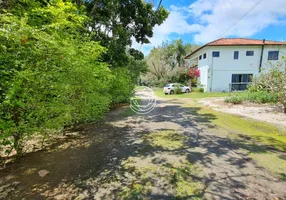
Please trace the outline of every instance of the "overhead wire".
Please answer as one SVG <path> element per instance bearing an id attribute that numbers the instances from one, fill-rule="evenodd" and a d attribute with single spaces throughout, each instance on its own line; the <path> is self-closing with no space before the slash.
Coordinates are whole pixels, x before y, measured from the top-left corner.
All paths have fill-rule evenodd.
<path id="1" fill-rule="evenodd" d="M 261 0 L 259 1 L 250 8 L 244 15 L 235 22 L 225 31 L 217 38 L 221 38 L 223 36 L 237 24 L 245 17 L 259 5 L 263 0 Z"/>

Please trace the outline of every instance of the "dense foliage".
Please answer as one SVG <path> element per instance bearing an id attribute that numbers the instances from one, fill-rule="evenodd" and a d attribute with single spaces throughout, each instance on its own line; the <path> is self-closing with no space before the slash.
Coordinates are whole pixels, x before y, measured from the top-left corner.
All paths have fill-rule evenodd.
<path id="1" fill-rule="evenodd" d="M 278 100 L 278 95 L 274 93 L 266 91 L 246 91 L 248 92 L 240 93 L 239 93 L 231 97 L 226 98 L 224 102 L 236 104 L 241 104 L 243 101 L 247 101 L 257 103 L 276 103 Z"/>
<path id="2" fill-rule="evenodd" d="M 260 91 L 265 91 L 277 95 L 279 103 L 283 105 L 284 109 L 284 113 L 286 113 L 286 68 L 282 65 L 277 64 L 279 65 L 275 66 L 271 66 L 260 73 L 259 76 L 255 77 L 252 84 L 249 88 L 248 90 L 253 92 Z"/>
<path id="3" fill-rule="evenodd" d="M 160 46 L 152 49 L 148 56 L 147 55 L 146 61 L 148 65 L 148 73 L 142 77 L 142 81 L 144 84 L 158 86 L 163 87 L 166 83 L 175 82 L 189 84 L 188 82 L 191 81 L 196 82 L 196 78 L 199 76 L 199 72 L 196 67 L 189 66 L 189 64 L 185 62 L 184 57 L 189 53 L 199 47 L 196 45 L 192 45 L 188 44 L 184 45 L 181 40 L 175 40 L 170 44 L 167 42 L 165 42 Z"/>
<path id="4" fill-rule="evenodd" d="M 139 29 L 129 34 L 125 30 L 124 36 L 118 32 L 122 27 L 117 26 L 113 30 L 113 36 L 104 40 L 99 40 L 101 34 L 96 30 L 90 28 L 92 23 L 94 27 L 103 21 L 113 14 L 105 11 L 98 12 L 85 6 L 83 2 L 78 1 L 78 6 L 71 2 L 64 2 L 60 0 L 49 1 L 33 0 L 29 1 L 21 0 L 17 1 L 9 0 L 4 4 L 5 10 L 1 9 L 0 28 L 0 112 L 0 134 L 1 148 L 8 154 L 14 150 L 18 153 L 22 153 L 23 145 L 23 140 L 36 134 L 47 134 L 75 124 L 99 119 L 109 108 L 113 104 L 126 101 L 129 97 L 140 74 L 146 71 L 146 65 L 141 52 L 127 48 L 128 44 L 122 40 L 130 41 L 134 33 L 140 42 L 146 42 L 146 37 L 151 36 L 153 26 L 163 21 L 168 15 L 162 7 L 158 12 L 153 11 L 153 15 L 157 15 L 153 24 L 148 26 L 148 30 L 140 31 L 142 21 L 136 21 L 138 16 L 134 12 L 125 25 L 136 22 Z M 134 1 L 133 5 L 138 9 L 149 8 L 149 4 L 143 3 L 143 1 Z M 113 51 L 120 50 L 120 58 L 113 57 Z M 99 1 L 89 1 L 88 7 L 92 3 L 99 3 Z M 114 1 L 118 6 L 122 1 Z M 101 1 L 111 5 L 110 1 Z"/>

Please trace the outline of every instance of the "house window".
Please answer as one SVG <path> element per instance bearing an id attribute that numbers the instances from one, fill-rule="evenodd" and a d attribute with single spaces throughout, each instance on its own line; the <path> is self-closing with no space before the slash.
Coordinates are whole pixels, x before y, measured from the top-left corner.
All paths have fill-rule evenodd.
<path id="1" fill-rule="evenodd" d="M 278 60 L 279 55 L 279 51 L 269 51 L 268 54 L 268 60 Z"/>
<path id="2" fill-rule="evenodd" d="M 203 55 L 203 59 L 206 59 L 207 56 L 205 52 Z"/>
<path id="3" fill-rule="evenodd" d="M 238 59 L 239 57 L 239 51 L 234 51 L 234 59 Z"/>
<path id="4" fill-rule="evenodd" d="M 212 52 L 213 57 L 220 57 L 220 52 L 219 51 L 216 51 Z"/>
<path id="5" fill-rule="evenodd" d="M 246 56 L 254 56 L 254 51 L 246 51 Z"/>
<path id="6" fill-rule="evenodd" d="M 202 59 L 202 55 L 200 55 L 199 58 L 200 61 Z"/>
<path id="7" fill-rule="evenodd" d="M 231 89 L 232 90 L 246 90 L 247 88 L 248 83 L 252 81 L 253 74 L 232 74 Z"/>

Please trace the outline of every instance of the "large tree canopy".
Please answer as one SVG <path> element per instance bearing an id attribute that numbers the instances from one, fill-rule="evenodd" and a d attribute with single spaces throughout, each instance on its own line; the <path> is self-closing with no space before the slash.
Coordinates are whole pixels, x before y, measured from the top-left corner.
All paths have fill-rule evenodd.
<path id="1" fill-rule="evenodd" d="M 87 6 L 87 12 L 91 19 L 88 27 L 94 32 L 95 40 L 100 41 L 100 43 L 108 49 L 105 60 L 116 67 L 116 65 L 123 66 L 125 65 L 126 56 L 126 46 L 131 46 L 133 37 L 139 43 L 149 43 L 149 38 L 153 36 L 153 26 L 162 24 L 164 20 L 168 17 L 168 13 L 162 6 L 158 10 L 154 10 L 152 5 L 141 0 L 93 0 L 85 2 Z"/>
<path id="2" fill-rule="evenodd" d="M 58 0 L 8 0 L 1 4 L 0 34 L 0 153 L 4 151 L 8 154 L 15 150 L 20 153 L 22 149 L 25 138 L 41 134 L 46 135 L 75 124 L 99 119 L 111 106 L 128 100 L 140 75 L 146 72 L 147 66 L 141 51 L 130 48 L 132 37 L 141 43 L 146 43 L 153 33 L 152 29 L 157 24 L 161 24 L 168 14 L 164 7 L 155 12 L 150 4 L 140 0 L 129 1 L 125 0 L 98 0 L 93 1 L 85 0 L 70 1 Z"/>
<path id="3" fill-rule="evenodd" d="M 186 75 L 188 74 L 188 70 L 185 66 L 184 56 L 199 47 L 198 45 L 184 44 L 181 39 L 171 42 L 173 43 L 164 42 L 158 47 L 154 47 L 146 58 L 146 61 L 148 65 L 148 73 L 142 77 L 143 83 L 161 86 L 168 82 L 186 82 L 187 80 Z"/>

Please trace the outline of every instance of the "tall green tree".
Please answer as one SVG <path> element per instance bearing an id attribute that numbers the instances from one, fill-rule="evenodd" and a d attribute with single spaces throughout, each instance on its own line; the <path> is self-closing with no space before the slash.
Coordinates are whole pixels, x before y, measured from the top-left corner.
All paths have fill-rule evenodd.
<path id="1" fill-rule="evenodd" d="M 107 50 L 94 41 L 91 41 L 89 35 L 81 34 L 85 29 L 84 24 L 88 18 L 80 13 L 80 12 L 72 3 L 64 3 L 60 1 L 44 8 L 40 7 L 28 13 L 23 17 L 14 15 L 10 13 L 2 14 L 0 20 L 0 65 L 1 90 L 0 109 L 0 140 L 2 144 L 10 146 L 15 149 L 18 153 L 22 152 L 23 138 L 41 133 L 45 134 L 78 123 L 99 119 L 109 107 L 111 100 L 110 89 L 115 78 L 109 69 L 107 64 L 101 61 L 101 54 Z"/>
<path id="2" fill-rule="evenodd" d="M 149 83 L 162 86 L 167 82 L 187 82 L 187 77 L 186 77 L 188 69 L 184 69 L 185 65 L 184 57 L 189 53 L 199 47 L 198 45 L 187 44 L 183 44 L 182 40 L 180 39 L 174 41 L 170 44 L 168 41 L 164 41 L 159 47 L 154 47 L 146 58 L 146 61 L 148 65 L 148 73 L 142 77 L 143 82 Z"/>
<path id="3" fill-rule="evenodd" d="M 111 64 L 112 67 L 122 67 L 126 66 L 127 55 L 126 52 L 126 47 L 131 46 L 133 37 L 138 43 L 149 43 L 149 38 L 153 37 L 153 26 L 162 24 L 164 20 L 168 17 L 168 13 L 162 6 L 158 10 L 154 10 L 152 5 L 141 0 L 93 0 L 84 2 L 87 6 L 87 11 L 91 19 L 91 20 L 88 26 L 95 34 L 94 35 L 96 41 L 100 41 L 101 44 L 108 49 L 104 60 Z"/>

